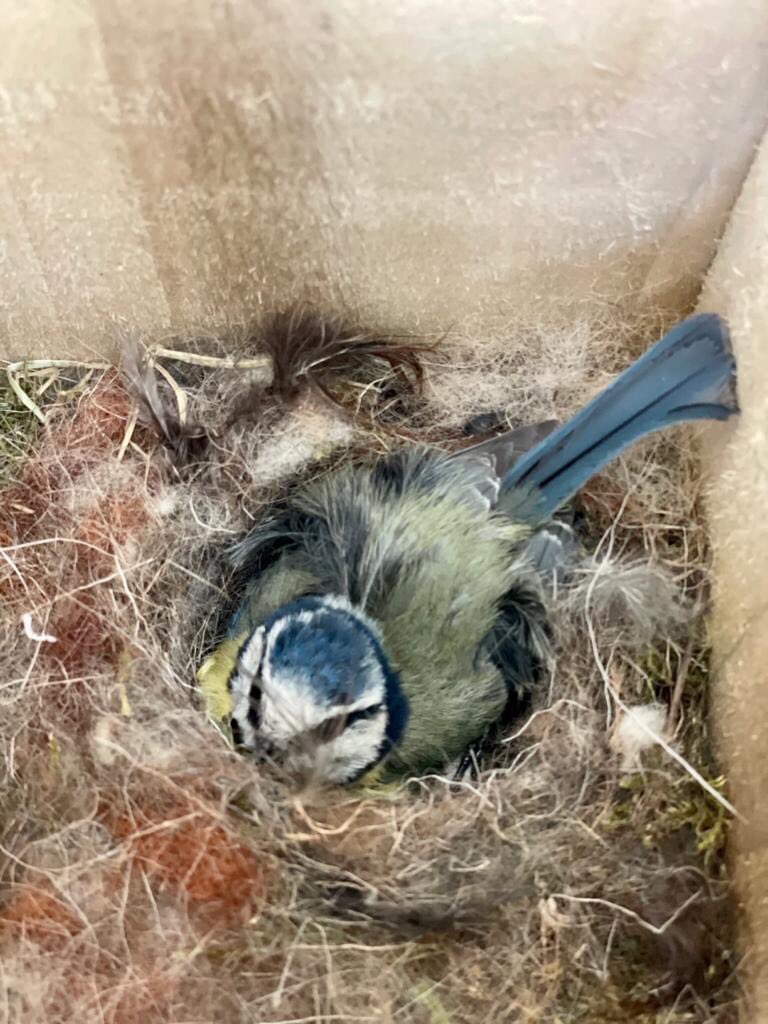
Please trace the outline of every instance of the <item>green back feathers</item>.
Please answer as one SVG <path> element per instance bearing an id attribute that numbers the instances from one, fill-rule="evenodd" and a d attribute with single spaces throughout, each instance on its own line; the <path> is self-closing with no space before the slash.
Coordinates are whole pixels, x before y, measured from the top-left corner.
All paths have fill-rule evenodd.
<path id="1" fill-rule="evenodd" d="M 245 595 L 237 627 L 238 634 L 248 633 L 276 609 L 297 596 L 311 594 L 344 596 L 376 623 L 388 658 L 399 676 L 411 710 L 404 737 L 388 758 L 383 776 L 437 769 L 459 754 L 500 716 L 509 695 L 501 673 L 482 646 L 498 619 L 500 604 L 510 586 L 514 547 L 528 536 L 528 531 L 493 513 L 468 482 L 463 467 L 435 453 L 417 450 L 401 453 L 370 468 L 347 467 L 307 485 L 240 547 L 239 561 Z M 228 639 L 201 670 L 201 687 L 217 690 L 210 706 L 222 709 L 221 682 L 230 672 L 239 643 Z"/>

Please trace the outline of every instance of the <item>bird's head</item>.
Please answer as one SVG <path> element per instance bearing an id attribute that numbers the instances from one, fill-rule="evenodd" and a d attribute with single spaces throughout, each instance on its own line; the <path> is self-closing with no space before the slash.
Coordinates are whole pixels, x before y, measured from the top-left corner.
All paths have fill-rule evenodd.
<path id="1" fill-rule="evenodd" d="M 281 607 L 243 641 L 228 683 L 232 701 L 232 727 L 236 742 L 257 755 L 272 757 L 323 782 L 350 783 L 378 764 L 401 737 L 409 710 L 398 679 L 386 658 L 374 625 L 342 598 L 306 596 Z"/>

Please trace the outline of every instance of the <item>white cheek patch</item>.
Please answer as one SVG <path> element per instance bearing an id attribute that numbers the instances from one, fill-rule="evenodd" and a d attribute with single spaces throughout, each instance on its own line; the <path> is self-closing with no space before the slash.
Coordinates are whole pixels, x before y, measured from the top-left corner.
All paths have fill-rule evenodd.
<path id="1" fill-rule="evenodd" d="M 383 708 L 371 717 L 354 722 L 337 737 L 329 742 L 318 746 L 310 752 L 297 754 L 293 760 L 296 767 L 310 772 L 326 783 L 342 784 L 354 779 L 378 762 L 385 739 L 387 720 L 387 713 Z"/>
<path id="2" fill-rule="evenodd" d="M 387 720 L 387 713 L 383 709 L 369 719 L 364 719 L 354 723 L 337 738 L 320 750 L 318 760 L 320 769 L 326 779 L 330 782 L 342 783 L 355 777 L 374 764 L 379 758 L 385 739 Z"/>
<path id="3" fill-rule="evenodd" d="M 239 658 L 239 666 L 241 672 L 252 677 L 257 673 L 264 649 L 266 631 L 264 626 L 260 626 L 253 634 L 241 652 Z"/>
<path id="4" fill-rule="evenodd" d="M 275 678 L 266 667 L 262 678 L 261 731 L 273 742 L 280 746 L 284 746 L 299 734 L 312 730 L 327 720 L 362 710 L 382 702 L 384 695 L 384 687 L 373 687 L 356 701 L 343 705 L 328 705 L 318 701 L 309 680 L 302 676 L 292 676 L 282 673 Z"/>
<path id="5" fill-rule="evenodd" d="M 308 672 L 274 659 L 275 641 L 293 620 L 309 626 L 319 612 L 307 610 L 274 624 L 267 635 L 264 626 L 257 629 L 242 649 L 229 686 L 233 704 L 232 719 L 239 727 L 244 748 L 257 752 L 260 747 L 281 752 L 292 765 L 324 781 L 337 784 L 350 781 L 378 762 L 385 742 L 388 714 L 386 707 L 386 680 L 382 667 L 372 650 L 357 665 L 359 680 L 350 680 L 350 693 L 358 692 L 360 696 L 350 703 L 330 704 L 319 680 L 315 681 Z M 356 718 L 345 727 L 344 716 L 370 710 L 370 715 Z M 258 720 L 253 714 L 254 687 L 258 689 Z M 339 611 L 347 611 L 346 603 L 338 600 Z"/>
<path id="6" fill-rule="evenodd" d="M 242 737 L 242 745 L 247 749 L 254 750 L 256 745 L 256 731 L 248 718 L 251 705 L 251 689 L 258 670 L 264 647 L 265 629 L 262 627 L 256 630 L 239 656 L 237 670 L 230 679 L 229 686 L 233 707 L 231 716 L 238 724 Z"/>
<path id="7" fill-rule="evenodd" d="M 329 709 L 315 700 L 311 690 L 304 679 L 281 675 L 279 679 L 264 678 L 262 685 L 261 720 L 261 728 L 266 737 L 278 746 L 283 747 L 295 736 L 317 726 L 329 716 Z"/>

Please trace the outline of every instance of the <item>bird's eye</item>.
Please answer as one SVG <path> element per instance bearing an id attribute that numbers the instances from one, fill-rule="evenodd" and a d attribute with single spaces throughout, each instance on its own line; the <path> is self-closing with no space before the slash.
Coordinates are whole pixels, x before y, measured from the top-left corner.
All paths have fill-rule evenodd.
<path id="1" fill-rule="evenodd" d="M 328 743 L 336 739 L 349 727 L 358 721 L 371 718 L 381 710 L 382 705 L 378 703 L 369 707 L 349 712 L 344 712 L 330 717 L 313 728 L 310 732 L 312 739 L 320 743 Z"/>

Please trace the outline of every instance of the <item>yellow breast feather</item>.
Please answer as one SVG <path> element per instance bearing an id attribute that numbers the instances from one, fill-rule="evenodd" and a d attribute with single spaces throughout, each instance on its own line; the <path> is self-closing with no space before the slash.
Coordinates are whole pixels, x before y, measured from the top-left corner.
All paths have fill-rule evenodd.
<path id="1" fill-rule="evenodd" d="M 207 714 L 216 721 L 225 721 L 232 713 L 232 704 L 227 685 L 229 677 L 236 662 L 239 649 L 246 638 L 246 634 L 224 640 L 197 670 L 197 681 L 204 696 Z"/>

